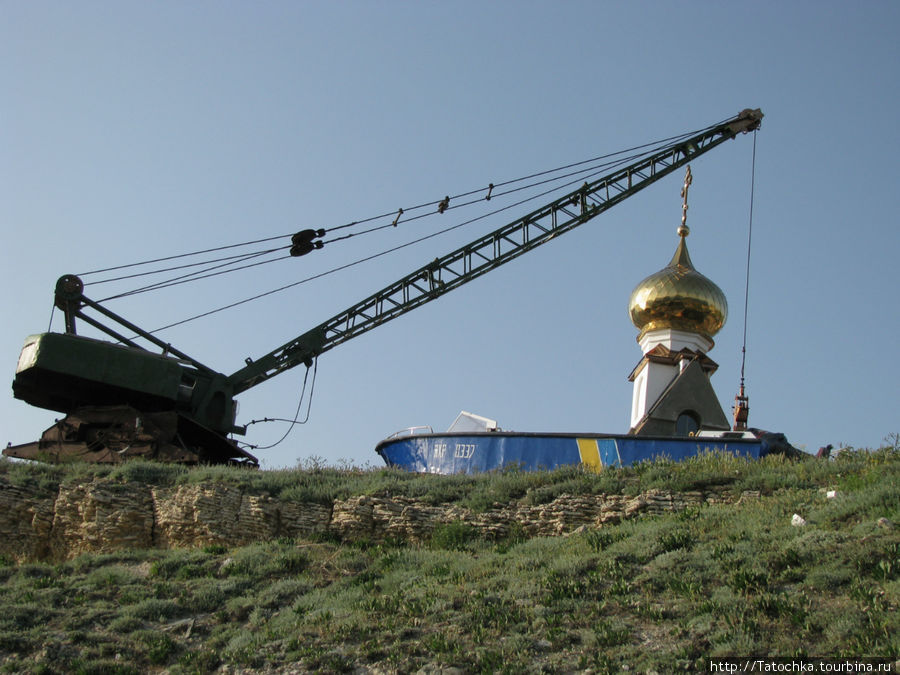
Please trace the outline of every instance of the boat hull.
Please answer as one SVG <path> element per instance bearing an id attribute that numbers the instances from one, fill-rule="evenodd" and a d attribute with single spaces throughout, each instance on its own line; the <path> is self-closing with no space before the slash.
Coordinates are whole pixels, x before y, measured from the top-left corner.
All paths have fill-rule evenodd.
<path id="1" fill-rule="evenodd" d="M 429 433 L 385 439 L 375 447 L 388 466 L 416 472 L 441 474 L 478 473 L 512 467 L 527 471 L 550 470 L 563 466 L 582 464 L 592 470 L 598 471 L 608 467 L 625 466 L 661 457 L 678 461 L 704 453 L 719 451 L 750 458 L 758 458 L 768 452 L 766 441 L 758 439 L 710 437 L 672 438 L 601 434 L 564 434 L 507 432 Z"/>

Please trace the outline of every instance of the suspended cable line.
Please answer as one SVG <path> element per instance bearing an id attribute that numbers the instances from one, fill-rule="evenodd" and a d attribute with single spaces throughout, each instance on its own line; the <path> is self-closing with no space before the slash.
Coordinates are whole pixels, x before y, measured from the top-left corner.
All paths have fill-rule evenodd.
<path id="1" fill-rule="evenodd" d="M 488 186 L 488 194 L 500 187 L 513 186 L 526 180 L 542 179 L 495 192 L 491 196 L 497 198 L 550 184 L 556 185 L 515 202 L 378 252 L 282 286 L 244 298 L 163 326 L 149 332 L 156 333 L 230 309 L 351 268 L 409 247 L 527 203 L 594 177 L 604 171 L 633 162 L 641 157 L 670 147 L 676 148 L 681 141 L 699 132 L 692 132 L 544 171 Z M 279 247 L 257 252 L 225 257 L 199 263 L 192 263 L 156 271 L 156 273 L 219 263 L 203 269 L 104 298 L 102 302 L 209 278 L 282 260 L 289 256 L 280 256 L 274 259 L 241 264 L 290 247 Z M 446 210 L 460 208 L 486 202 L 485 196 L 450 206 L 446 206 L 447 197 L 443 200 L 433 201 L 340 226 L 317 231 L 316 235 L 388 217 L 394 217 L 393 222 L 331 239 L 321 243 L 330 243 L 396 226 L 405 212 L 444 203 L 445 208 L 405 218 L 403 224 L 442 213 Z M 242 243 L 176 256 L 146 262 L 156 262 L 240 247 Z M 486 192 L 483 188 L 458 194 L 454 199 Z M 120 277 L 116 281 L 155 273 L 144 272 L 139 274 Z M 246 244 L 254 244 L 280 238 L 275 237 L 255 240 Z M 576 167 L 585 167 L 559 175 L 553 175 Z M 598 160 L 610 160 L 598 164 Z M 127 266 L 106 269 L 121 269 Z"/>
<path id="2" fill-rule="evenodd" d="M 220 261 L 227 261 L 226 264 L 214 266 L 185 275 L 134 289 L 104 298 L 101 302 L 120 298 L 140 293 L 167 288 L 186 283 L 258 266 L 286 258 L 287 256 L 261 262 L 222 269 L 250 259 L 285 249 L 290 247 L 280 247 L 258 252 L 225 257 L 204 262 L 194 263 L 93 282 L 97 284 L 139 277 L 163 272 L 200 266 Z M 614 162 L 609 162 L 511 189 L 504 192 L 500 192 L 495 196 L 500 197 L 527 189 L 573 177 L 579 176 L 578 180 L 567 182 L 511 205 L 516 206 L 546 195 L 554 191 L 569 187 L 586 178 L 590 178 L 602 170 L 621 165 L 640 156 L 640 154 L 624 157 Z M 393 226 L 392 223 L 371 228 L 362 232 L 352 233 L 324 242 L 331 243 Z M 456 205 L 449 208 L 458 208 L 482 202 L 482 198 Z M 407 219 L 404 223 L 434 215 L 434 211 Z M 504 208 L 485 213 L 485 217 L 501 212 Z M 462 224 L 468 224 L 478 219 L 472 219 Z M 449 230 L 445 229 L 435 234 L 441 234 Z"/>
<path id="3" fill-rule="evenodd" d="M 741 362 L 741 385 L 743 386 L 745 374 L 746 351 L 748 323 L 749 292 L 750 284 L 750 267 L 752 236 L 753 208 L 754 202 L 755 182 L 756 144 L 757 134 L 754 130 L 753 140 L 751 180 L 748 232 L 747 251 L 743 325 L 742 359 Z"/>
<path id="4" fill-rule="evenodd" d="M 356 266 L 409 247 L 489 217 L 516 207 L 555 191 L 554 189 L 527 198 L 435 232 L 427 234 L 407 242 L 345 264 L 265 292 L 224 305 L 219 307 L 149 331 L 153 334 L 196 320 L 257 300 Z"/>
<path id="5" fill-rule="evenodd" d="M 545 196 L 568 186 L 562 185 L 538 193 L 518 201 L 432 233 L 427 234 L 407 242 L 288 284 L 219 307 L 157 328 L 149 332 L 155 333 L 185 324 L 269 296 L 359 265 L 409 247 L 473 223 L 522 205 Z M 610 167 L 601 165 L 593 174 L 586 177 L 590 179 Z M 611 165 L 614 166 L 626 163 L 635 157 L 625 157 Z M 583 180 L 586 176 L 581 176 L 577 181 L 570 181 L 569 186 Z M 206 276 L 215 276 L 228 271 L 210 274 Z M 173 282 L 172 285 L 185 282 Z"/>
<path id="6" fill-rule="evenodd" d="M 153 259 L 145 261 L 130 263 L 91 271 L 78 274 L 78 276 L 86 276 L 133 267 L 161 262 L 187 257 L 247 246 L 272 241 L 283 238 L 291 235 L 278 235 L 246 242 L 228 245 L 175 255 Z"/>
<path id="7" fill-rule="evenodd" d="M 749 400 L 745 392 L 745 375 L 749 297 L 750 275 L 750 265 L 752 237 L 753 210 L 755 191 L 755 180 L 756 146 L 757 132 L 754 130 L 751 169 L 751 179 L 746 268 L 743 325 L 743 338 L 741 352 L 741 364 L 739 388 L 733 409 L 733 416 L 734 422 L 733 427 L 735 431 L 746 431 L 749 415 Z"/>
<path id="8" fill-rule="evenodd" d="M 284 249 L 273 249 L 244 256 L 241 260 L 234 261 L 202 270 L 161 282 L 142 287 L 103 298 L 99 303 L 150 291 L 158 290 L 240 270 L 263 265 L 283 259 L 287 256 L 240 266 L 229 269 L 220 269 L 243 261 L 260 257 Z M 218 272 L 210 271 L 220 268 Z"/>
<path id="9" fill-rule="evenodd" d="M 474 195 L 487 193 L 487 199 L 497 197 L 562 178 L 561 176 L 511 190 L 492 192 L 496 189 L 568 170 L 577 167 L 648 148 L 659 149 L 668 144 L 675 146 L 679 141 L 716 126 L 712 125 L 703 130 L 682 134 L 635 146 L 630 148 L 519 177 L 449 196 L 442 200 L 433 200 L 409 207 L 399 209 L 401 214 L 437 206 L 447 199 L 451 202 Z M 135 267 L 159 263 L 274 241 L 288 237 L 294 233 L 287 233 L 238 243 L 215 247 L 125 264 L 112 266 L 80 273 L 78 276 L 88 276 Z M 398 216 L 398 211 L 391 211 L 341 225 L 323 228 L 328 233 L 362 225 L 382 219 Z M 352 235 L 355 236 L 377 231 L 397 224 L 396 221 L 388 225 L 377 226 Z M 485 201 L 485 197 L 459 204 L 455 204 L 448 208 L 457 208 Z M 91 283 L 105 283 L 129 278 L 128 275 Z M 422 216 L 416 216 L 404 219 L 404 223 L 435 213 L 431 212 Z M 151 274 L 180 268 L 175 267 L 144 273 Z M 328 241 L 332 242 L 350 238 L 345 235 Z M 200 265 L 218 262 L 223 258 L 195 264 Z M 644 154 L 652 152 L 646 149 Z"/>
<path id="10" fill-rule="evenodd" d="M 305 418 L 301 422 L 299 419 L 309 375 L 310 368 L 307 368 L 304 377 L 300 395 L 293 420 L 281 418 L 264 418 L 260 420 L 252 420 L 247 426 L 262 422 L 281 421 L 290 423 L 288 428 L 279 440 L 272 444 L 265 446 L 260 446 L 244 443 L 240 443 L 245 447 L 255 450 L 265 450 L 275 447 L 284 441 L 296 425 L 306 424 L 309 419 L 314 391 L 317 369 L 317 362 L 317 357 L 313 362 L 312 369 L 313 373 Z"/>
<path id="11" fill-rule="evenodd" d="M 97 286 L 97 285 L 158 274 L 165 272 L 174 271 L 225 261 L 241 261 L 257 255 L 262 255 L 276 251 L 283 250 L 290 247 L 284 246 L 257 252 L 223 257 L 201 262 L 190 263 L 183 265 L 175 266 L 149 271 L 109 278 L 84 284 L 87 286 Z"/>
<path id="12" fill-rule="evenodd" d="M 640 153 L 620 158 L 613 162 L 607 162 L 582 169 L 507 190 L 493 193 L 493 197 L 497 198 L 575 176 L 581 176 L 578 180 L 565 183 L 553 189 L 561 189 L 572 185 L 580 181 L 597 175 L 601 170 L 605 170 L 629 163 L 649 153 Z M 394 222 L 377 226 L 358 232 L 352 233 L 326 240 L 322 243 L 328 244 L 396 226 L 400 223 Z M 451 210 L 484 202 L 484 198 L 480 198 L 449 206 L 445 210 Z M 435 215 L 434 211 L 403 219 L 403 224 Z M 463 196 L 483 193 L 484 189 L 458 195 Z M 518 181 L 509 181 L 505 183 L 493 185 L 494 188 L 504 185 L 512 184 Z M 541 193 L 530 199 L 546 195 L 554 190 L 549 190 Z M 401 210 L 403 214 L 417 207 Z M 544 174 L 536 174 L 529 177 L 536 177 Z M 432 206 L 439 202 L 432 202 Z"/>
<path id="13" fill-rule="evenodd" d="M 668 145 L 674 148 L 682 140 L 703 132 L 703 130 L 687 133 L 630 148 L 548 170 L 479 188 L 447 197 L 451 202 L 471 195 L 487 193 L 493 197 L 499 197 L 584 172 L 593 171 L 598 168 L 621 165 L 645 155 L 651 154 Z M 331 232 L 393 216 L 397 216 L 394 222 L 328 240 L 323 243 L 330 243 L 396 226 L 400 215 L 424 208 L 437 206 L 444 200 L 435 200 L 417 206 L 400 208 L 399 212 L 393 211 L 336 227 L 326 228 L 326 232 Z M 642 149 L 646 149 L 641 153 L 633 154 L 620 159 L 559 176 L 505 191 L 493 192 L 497 187 L 503 187 L 601 160 Z M 483 202 L 487 197 L 483 197 L 448 207 L 448 210 Z M 411 221 L 434 215 L 434 210 L 425 214 L 406 218 L 401 222 L 406 223 Z M 712 125 L 708 129 L 719 125 Z"/>

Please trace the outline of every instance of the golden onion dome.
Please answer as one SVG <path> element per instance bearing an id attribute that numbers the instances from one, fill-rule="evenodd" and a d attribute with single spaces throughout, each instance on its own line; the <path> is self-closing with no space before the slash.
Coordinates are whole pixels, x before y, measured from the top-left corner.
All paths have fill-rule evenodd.
<path id="1" fill-rule="evenodd" d="M 640 330 L 639 341 L 647 332 L 661 329 L 676 329 L 700 334 L 710 338 L 722 328 L 727 318 L 727 300 L 721 289 L 693 267 L 686 244 L 687 226 L 679 227 L 680 241 L 671 262 L 663 269 L 647 277 L 637 285 L 630 297 L 629 312 L 632 322 Z"/>

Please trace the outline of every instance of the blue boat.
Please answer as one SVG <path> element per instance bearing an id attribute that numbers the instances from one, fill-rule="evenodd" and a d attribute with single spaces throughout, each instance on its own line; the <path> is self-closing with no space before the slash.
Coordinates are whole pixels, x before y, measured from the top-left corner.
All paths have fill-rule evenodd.
<path id="1" fill-rule="evenodd" d="M 399 432 L 380 442 L 375 450 L 389 466 L 422 473 L 449 474 L 464 473 L 471 474 L 513 467 L 526 471 L 549 470 L 564 466 L 580 464 L 593 471 L 600 471 L 605 468 L 627 466 L 646 460 L 664 457 L 677 461 L 709 452 L 727 452 L 739 457 L 758 458 L 774 451 L 779 451 L 777 440 L 781 435 L 748 432 L 723 432 L 686 437 L 663 437 L 586 433 L 534 433 L 495 430 L 434 432 L 420 427 Z"/>

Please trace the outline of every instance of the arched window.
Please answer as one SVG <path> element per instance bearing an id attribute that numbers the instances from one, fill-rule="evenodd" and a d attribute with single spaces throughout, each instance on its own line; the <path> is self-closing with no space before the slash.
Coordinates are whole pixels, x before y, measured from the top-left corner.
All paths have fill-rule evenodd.
<path id="1" fill-rule="evenodd" d="M 678 417 L 676 421 L 676 436 L 689 436 L 694 434 L 700 429 L 700 420 L 698 415 L 692 411 L 683 411 Z"/>

